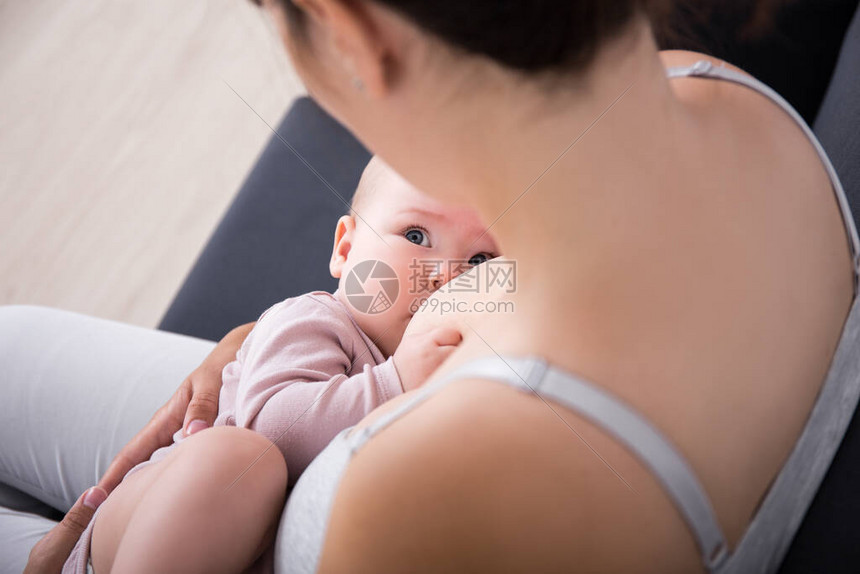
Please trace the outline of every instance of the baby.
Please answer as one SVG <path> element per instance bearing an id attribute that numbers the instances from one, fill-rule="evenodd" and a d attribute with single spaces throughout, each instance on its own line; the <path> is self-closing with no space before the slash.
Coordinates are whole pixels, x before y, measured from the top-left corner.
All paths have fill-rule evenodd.
<path id="1" fill-rule="evenodd" d="M 364 171 L 348 215 L 341 216 L 336 227 L 329 271 L 340 282 L 334 294 L 317 291 L 282 301 L 264 312 L 232 362 L 225 367 L 216 426 L 236 426 L 252 429 L 275 443 L 286 461 L 288 484 L 293 485 L 310 462 L 341 430 L 354 425 L 377 406 L 404 392 L 419 387 L 457 346 L 462 338 L 455 328 L 403 335 L 420 301 L 461 272 L 498 255 L 496 245 L 472 210 L 443 205 L 416 190 L 375 157 Z M 184 439 L 181 430 L 174 437 L 174 444 L 156 451 L 150 460 L 135 467 L 99 510 L 68 559 L 62 572 L 85 574 L 91 554 L 95 574 L 105 574 L 113 569 L 114 560 L 138 501 L 160 484 L 157 467 Z M 147 543 L 147 553 L 168 553 L 174 550 L 161 548 L 137 528 L 134 543 Z M 195 476 L 176 488 L 195 489 L 204 478 Z M 128 478 L 147 466 L 146 476 Z M 269 554 L 254 565 L 263 570 Z M 214 511 L 213 520 L 229 520 Z M 182 562 L 195 559 L 185 554 Z"/>

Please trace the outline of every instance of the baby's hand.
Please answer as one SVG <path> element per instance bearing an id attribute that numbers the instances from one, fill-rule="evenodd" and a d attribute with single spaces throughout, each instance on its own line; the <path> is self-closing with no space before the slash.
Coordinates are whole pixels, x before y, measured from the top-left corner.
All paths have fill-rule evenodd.
<path id="1" fill-rule="evenodd" d="M 400 377 L 402 385 L 405 391 L 409 391 L 421 386 L 436 369 L 456 348 L 462 340 L 462 336 L 459 330 L 449 326 L 438 326 L 422 332 L 415 332 L 407 331 L 393 356 L 395 367 Z"/>

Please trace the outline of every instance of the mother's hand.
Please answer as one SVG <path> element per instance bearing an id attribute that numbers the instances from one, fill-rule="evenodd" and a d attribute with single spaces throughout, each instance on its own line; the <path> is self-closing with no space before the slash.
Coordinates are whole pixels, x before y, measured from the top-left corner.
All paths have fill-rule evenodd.
<path id="1" fill-rule="evenodd" d="M 96 508 L 106 499 L 107 495 L 100 487 L 93 487 L 80 496 L 58 525 L 48 532 L 31 550 L 24 574 L 52 574 L 60 572 L 76 543 L 92 518 Z"/>
<path id="2" fill-rule="evenodd" d="M 31 551 L 25 574 L 43 574 L 60 572 L 73 547 L 89 523 L 96 509 L 134 466 L 149 459 L 153 452 L 159 448 L 171 444 L 174 433 L 182 428 L 187 436 L 213 425 L 218 413 L 218 404 L 224 366 L 235 359 L 238 350 L 255 323 L 249 323 L 233 330 L 224 337 L 198 367 L 185 379 L 169 401 L 158 410 L 144 428 L 118 453 L 97 486 L 90 489 L 79 498 L 60 523 L 36 544 Z"/>

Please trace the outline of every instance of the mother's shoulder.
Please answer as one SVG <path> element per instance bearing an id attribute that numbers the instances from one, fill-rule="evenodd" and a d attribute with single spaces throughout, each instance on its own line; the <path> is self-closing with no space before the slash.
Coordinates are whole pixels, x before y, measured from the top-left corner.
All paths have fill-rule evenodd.
<path id="1" fill-rule="evenodd" d="M 683 67 L 690 66 L 698 62 L 703 60 L 711 62 L 713 65 L 728 68 L 751 77 L 749 74 L 740 68 L 729 63 L 721 59 L 702 53 L 684 50 L 664 50 L 659 53 L 662 63 L 667 69 L 673 67 Z"/>
<path id="2" fill-rule="evenodd" d="M 782 110 L 772 101 L 758 92 L 738 83 L 715 77 L 691 76 L 687 78 L 677 77 L 672 80 L 673 91 L 678 99 L 689 104 L 696 104 L 699 109 L 706 109 L 716 113 L 725 120 L 725 114 L 731 110 L 738 112 L 741 123 L 746 124 L 752 119 L 758 118 L 763 111 L 769 110 L 773 113 L 782 114 Z M 660 51 L 661 62 L 666 69 L 677 67 L 689 67 L 700 61 L 707 61 L 717 68 L 727 69 L 752 79 L 756 79 L 752 75 L 740 68 L 718 58 L 697 52 L 678 50 Z M 766 123 L 774 118 L 766 114 Z M 786 115 L 784 124 L 792 124 Z"/>
<path id="3" fill-rule="evenodd" d="M 471 379 L 454 382 L 376 435 L 359 450 L 344 473 L 330 517 L 327 540 L 321 566 L 323 572 L 343 569 L 373 572 L 402 570 L 408 565 L 410 571 L 464 571 L 504 569 L 508 571 L 567 571 L 585 564 L 618 561 L 619 571 L 629 569 L 655 548 L 675 547 L 665 554 L 688 565 L 697 561 L 695 550 L 677 552 L 679 539 L 685 545 L 690 537 L 653 479 L 625 450 L 570 412 L 513 388 L 486 380 Z"/>
<path id="4" fill-rule="evenodd" d="M 696 125 L 700 127 L 699 139 L 708 142 L 713 140 L 717 149 L 708 153 L 726 152 L 731 157 L 755 158 L 755 164 L 745 166 L 753 170 L 757 165 L 762 173 L 782 172 L 790 182 L 815 174 L 824 188 L 828 187 L 826 178 L 822 179 L 823 170 L 820 160 L 808 138 L 787 111 L 763 89 L 760 82 L 745 85 L 720 76 L 692 76 L 687 78 L 677 77 L 671 81 L 671 87 L 677 99 L 697 120 Z M 751 74 L 721 59 L 692 51 L 672 50 L 660 52 L 661 63 L 667 68 L 690 66 L 702 60 L 708 61 L 715 67 L 732 71 L 752 80 L 756 80 Z M 795 170 L 793 174 L 789 174 L 786 165 Z"/>

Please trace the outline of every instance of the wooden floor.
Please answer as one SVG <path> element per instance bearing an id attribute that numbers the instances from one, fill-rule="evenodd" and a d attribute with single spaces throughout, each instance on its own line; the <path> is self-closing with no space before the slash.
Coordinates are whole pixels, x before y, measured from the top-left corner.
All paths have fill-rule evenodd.
<path id="1" fill-rule="evenodd" d="M 304 91 L 290 67 L 271 22 L 247 0 L 63 0 L 0 0 L 0 304 L 28 303 L 52 306 L 146 326 L 155 326 L 271 133 L 292 100 Z M 231 88 L 267 121 L 262 122 Z"/>

